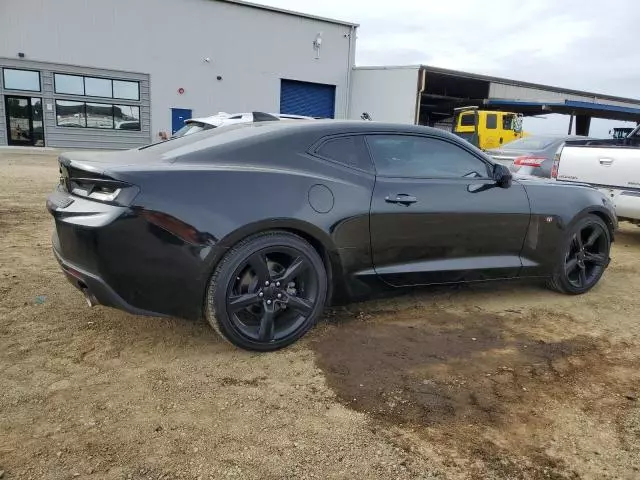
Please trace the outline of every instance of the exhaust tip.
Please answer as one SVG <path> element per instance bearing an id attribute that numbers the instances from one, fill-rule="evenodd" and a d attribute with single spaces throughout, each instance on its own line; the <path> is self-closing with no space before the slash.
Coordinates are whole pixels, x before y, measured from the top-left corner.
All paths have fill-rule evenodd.
<path id="1" fill-rule="evenodd" d="M 98 304 L 97 300 L 93 294 L 87 289 L 89 288 L 83 288 L 82 291 L 88 306 L 93 307 L 97 305 Z"/>

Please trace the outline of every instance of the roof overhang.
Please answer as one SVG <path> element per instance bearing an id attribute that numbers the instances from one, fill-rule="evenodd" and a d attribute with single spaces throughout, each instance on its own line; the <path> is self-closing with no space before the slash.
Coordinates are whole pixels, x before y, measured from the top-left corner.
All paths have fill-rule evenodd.
<path id="1" fill-rule="evenodd" d="M 549 113 L 584 115 L 591 117 L 640 122 L 640 105 L 638 108 L 591 102 L 567 100 L 563 102 L 522 101 L 506 99 L 487 99 L 482 102 L 484 106 L 494 109 L 507 110 L 528 115 L 535 115 Z"/>

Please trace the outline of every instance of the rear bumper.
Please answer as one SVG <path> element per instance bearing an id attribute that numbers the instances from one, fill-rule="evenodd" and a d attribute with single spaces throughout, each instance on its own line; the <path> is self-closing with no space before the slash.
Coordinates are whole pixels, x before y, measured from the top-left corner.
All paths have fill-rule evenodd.
<path id="1" fill-rule="evenodd" d="M 76 265 L 73 264 L 62 258 L 61 254 L 56 250 L 54 241 L 53 254 L 60 265 L 68 281 L 86 295 L 90 295 L 96 300 L 98 304 L 119 309 L 133 314 L 138 315 L 165 317 L 166 315 L 141 309 L 133 306 L 128 303 L 113 290 L 102 278 L 95 274 L 89 272 Z"/>

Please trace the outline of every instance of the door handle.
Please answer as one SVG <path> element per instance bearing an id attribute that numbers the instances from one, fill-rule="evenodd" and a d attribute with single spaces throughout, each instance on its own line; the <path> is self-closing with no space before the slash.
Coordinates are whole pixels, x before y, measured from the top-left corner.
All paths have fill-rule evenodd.
<path id="1" fill-rule="evenodd" d="M 599 158 L 599 163 L 604 166 L 608 166 L 612 165 L 613 161 L 613 159 L 607 158 L 601 158 L 600 160 Z"/>
<path id="2" fill-rule="evenodd" d="M 417 197 L 406 194 L 398 194 L 394 196 L 389 196 L 385 197 L 385 202 L 390 203 L 401 204 L 407 206 L 417 202 Z"/>

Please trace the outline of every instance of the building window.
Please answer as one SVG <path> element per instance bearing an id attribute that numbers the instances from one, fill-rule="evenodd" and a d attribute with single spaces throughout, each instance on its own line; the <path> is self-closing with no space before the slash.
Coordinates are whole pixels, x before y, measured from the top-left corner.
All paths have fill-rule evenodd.
<path id="1" fill-rule="evenodd" d="M 85 104 L 84 102 L 80 102 L 61 100 L 55 100 L 56 110 L 56 125 L 63 127 L 86 127 Z"/>
<path id="2" fill-rule="evenodd" d="M 108 79 L 88 77 L 85 77 L 84 81 L 85 85 L 85 95 L 88 96 L 101 97 L 112 98 L 113 94 L 112 89 L 112 81 Z"/>
<path id="3" fill-rule="evenodd" d="M 128 105 L 116 105 L 99 103 L 70 101 L 66 100 L 56 100 L 56 122 L 58 127 L 82 127 L 104 129 L 128 130 L 141 131 L 140 116 L 140 107 Z"/>
<path id="4" fill-rule="evenodd" d="M 113 80 L 113 97 L 118 99 L 133 100 L 140 100 L 139 89 L 139 82 L 117 80 Z"/>
<path id="5" fill-rule="evenodd" d="M 135 81 L 114 80 L 102 78 L 85 76 L 54 73 L 55 94 L 64 94 L 108 98 L 113 98 L 127 100 L 134 100 L 138 101 L 140 99 L 139 82 Z"/>
<path id="6" fill-rule="evenodd" d="M 115 128 L 121 130 L 135 130 L 140 131 L 140 109 L 138 106 L 118 105 L 114 105 L 114 114 Z"/>
<path id="7" fill-rule="evenodd" d="M 90 128 L 114 129 L 113 105 L 93 103 L 86 103 L 86 126 Z"/>
<path id="8" fill-rule="evenodd" d="M 85 95 L 84 84 L 84 80 L 82 76 L 68 75 L 58 74 L 54 74 L 55 93 L 63 94 L 78 95 Z"/>
<path id="9" fill-rule="evenodd" d="M 39 92 L 41 91 L 40 76 L 40 72 L 36 71 L 12 69 L 5 68 L 3 71 L 4 87 L 5 89 L 26 91 L 34 91 Z"/>

